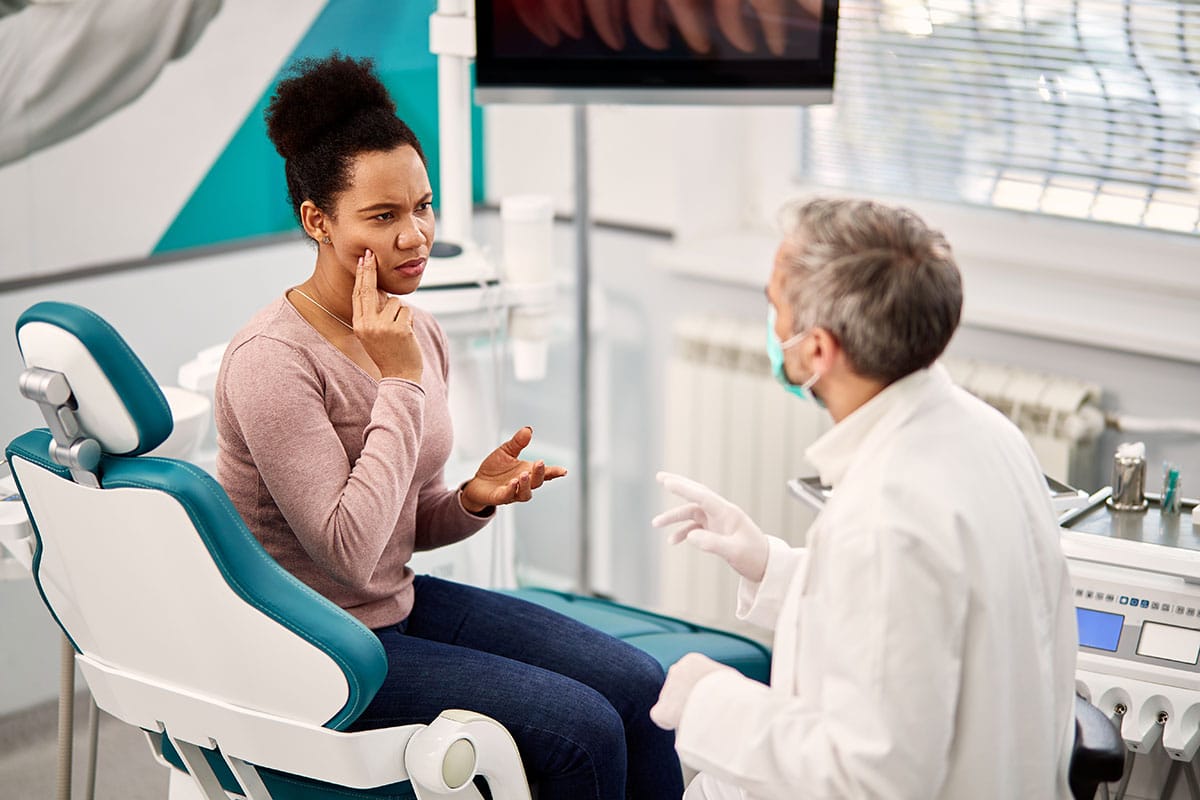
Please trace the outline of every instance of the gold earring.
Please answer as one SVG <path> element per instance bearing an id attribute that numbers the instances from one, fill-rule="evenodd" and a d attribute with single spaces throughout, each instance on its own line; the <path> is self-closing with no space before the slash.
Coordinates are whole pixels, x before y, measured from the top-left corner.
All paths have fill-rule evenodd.
<path id="1" fill-rule="evenodd" d="M 327 245 L 331 244 L 331 240 L 329 236 L 325 235 L 322 239 L 322 243 Z"/>

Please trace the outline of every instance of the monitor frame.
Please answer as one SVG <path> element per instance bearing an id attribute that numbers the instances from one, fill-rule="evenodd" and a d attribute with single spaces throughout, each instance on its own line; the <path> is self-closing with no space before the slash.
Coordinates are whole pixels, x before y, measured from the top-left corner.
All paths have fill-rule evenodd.
<path id="1" fill-rule="evenodd" d="M 806 105 L 832 103 L 836 51 L 838 0 L 824 0 L 817 59 L 803 62 L 773 58 L 741 58 L 722 60 L 672 60 L 648 58 L 563 58 L 555 60 L 545 55 L 528 58 L 498 57 L 492 49 L 495 26 L 492 0 L 476 0 L 475 100 L 479 103 L 585 104 Z M 553 80 L 545 79 L 553 60 Z M 802 68 L 782 71 L 781 64 Z"/>

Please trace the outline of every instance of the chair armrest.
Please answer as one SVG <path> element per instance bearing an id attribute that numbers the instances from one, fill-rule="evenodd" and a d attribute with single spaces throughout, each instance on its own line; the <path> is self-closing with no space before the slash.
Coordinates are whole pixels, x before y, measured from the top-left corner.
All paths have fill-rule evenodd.
<path id="1" fill-rule="evenodd" d="M 173 738 L 210 749 L 218 746 L 224 755 L 256 766 L 356 789 L 368 789 L 410 779 L 421 800 L 446 796 L 448 776 L 459 787 L 477 773 L 488 777 L 496 800 L 528 800 L 529 793 L 517 749 L 507 731 L 492 719 L 468 712 L 446 712 L 429 726 L 415 725 L 354 732 L 337 731 L 223 703 L 107 666 L 83 654 L 76 659 L 100 708 L 127 723 L 148 730 L 166 731 Z M 470 759 L 460 758 L 469 749 Z"/>

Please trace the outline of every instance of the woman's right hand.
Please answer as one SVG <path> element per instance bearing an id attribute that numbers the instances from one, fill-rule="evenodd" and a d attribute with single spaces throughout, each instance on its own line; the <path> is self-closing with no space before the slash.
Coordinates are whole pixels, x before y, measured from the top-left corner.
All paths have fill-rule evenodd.
<path id="1" fill-rule="evenodd" d="M 412 311 L 397 298 L 377 289 L 377 261 L 374 253 L 368 249 L 358 261 L 353 296 L 353 330 L 368 355 L 377 366 L 383 378 L 400 378 L 419 383 L 423 373 L 423 357 L 413 329 Z"/>

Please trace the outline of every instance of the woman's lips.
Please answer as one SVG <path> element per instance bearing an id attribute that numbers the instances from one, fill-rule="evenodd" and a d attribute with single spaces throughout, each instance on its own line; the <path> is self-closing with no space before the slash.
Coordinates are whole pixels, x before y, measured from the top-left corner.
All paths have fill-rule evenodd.
<path id="1" fill-rule="evenodd" d="M 426 263 L 426 259 L 422 258 L 418 258 L 403 263 L 395 268 L 395 271 L 402 276 L 407 278 L 418 277 L 422 275 L 424 271 Z"/>

